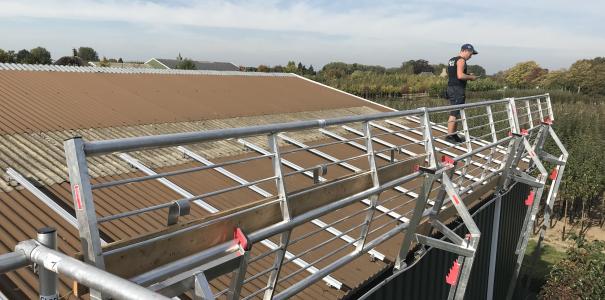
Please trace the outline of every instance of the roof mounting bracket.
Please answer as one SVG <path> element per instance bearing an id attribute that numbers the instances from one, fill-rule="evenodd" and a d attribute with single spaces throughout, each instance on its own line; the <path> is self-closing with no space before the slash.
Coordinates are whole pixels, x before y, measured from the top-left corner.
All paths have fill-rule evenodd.
<path id="1" fill-rule="evenodd" d="M 184 216 L 190 214 L 191 207 L 189 201 L 186 199 L 180 199 L 182 200 L 177 200 L 173 202 L 171 206 L 169 208 L 167 220 L 167 226 L 173 225 L 177 223 L 178 221 L 178 217 L 180 216 Z"/>

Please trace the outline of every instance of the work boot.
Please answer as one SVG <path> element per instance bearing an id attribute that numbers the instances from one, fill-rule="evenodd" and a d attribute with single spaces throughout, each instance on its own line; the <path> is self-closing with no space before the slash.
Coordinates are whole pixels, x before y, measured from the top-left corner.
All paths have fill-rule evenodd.
<path id="1" fill-rule="evenodd" d="M 465 142 L 465 138 L 460 136 L 457 134 L 455 135 L 454 136 L 454 137 L 457 141 L 459 143 Z"/>
<path id="2" fill-rule="evenodd" d="M 451 134 L 446 136 L 446 141 L 453 144 L 458 144 L 460 142 L 457 134 Z"/>

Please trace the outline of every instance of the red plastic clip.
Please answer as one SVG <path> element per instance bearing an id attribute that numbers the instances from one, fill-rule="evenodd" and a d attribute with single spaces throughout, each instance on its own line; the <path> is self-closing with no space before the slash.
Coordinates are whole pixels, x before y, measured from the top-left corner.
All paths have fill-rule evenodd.
<path id="1" fill-rule="evenodd" d="M 452 285 L 456 284 L 458 277 L 460 269 L 460 265 L 458 262 L 458 260 L 455 260 L 447 275 L 445 280 L 447 284 Z"/>
<path id="2" fill-rule="evenodd" d="M 546 125 L 547 124 L 552 125 L 553 121 L 549 118 L 551 117 L 545 117 L 543 121 Z"/>
<path id="3" fill-rule="evenodd" d="M 555 180 L 558 174 L 558 170 L 555 166 L 552 171 L 549 178 L 552 180 Z"/>
<path id="4" fill-rule="evenodd" d="M 526 129 L 521 129 L 521 135 L 528 135 L 528 130 Z"/>
<path id="5" fill-rule="evenodd" d="M 251 249 L 252 245 L 249 241 L 247 237 L 239 227 L 236 227 L 234 231 L 234 240 L 241 246 L 243 250 L 248 251 Z"/>
<path id="6" fill-rule="evenodd" d="M 453 166 L 455 164 L 454 159 L 446 155 L 443 155 L 441 158 L 442 163 L 449 166 Z"/>
<path id="7" fill-rule="evenodd" d="M 418 172 L 420 170 L 420 166 L 421 165 L 417 164 L 413 166 L 413 170 L 414 172 Z"/>
<path id="8" fill-rule="evenodd" d="M 525 200 L 524 204 L 527 206 L 531 206 L 533 203 L 535 197 L 535 193 L 534 191 L 530 191 L 530 192 L 527 199 Z"/>
<path id="9" fill-rule="evenodd" d="M 509 137 L 512 137 L 513 136 L 512 131 L 509 131 L 508 134 Z"/>

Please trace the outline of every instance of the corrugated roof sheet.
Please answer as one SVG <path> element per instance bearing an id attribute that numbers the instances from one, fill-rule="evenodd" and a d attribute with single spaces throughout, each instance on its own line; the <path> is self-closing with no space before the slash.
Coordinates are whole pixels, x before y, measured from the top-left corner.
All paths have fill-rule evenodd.
<path id="1" fill-rule="evenodd" d="M 383 107 L 363 101 L 353 96 L 293 76 L 214 76 L 210 75 L 180 76 L 173 75 L 6 71 L 0 71 L 0 119 L 3 125 L 0 131 L 1 168 L 10 166 L 39 182 L 46 193 L 73 215 L 73 204 L 65 170 L 62 141 L 77 133 L 89 140 L 93 140 L 230 127 L 305 119 L 313 119 L 385 111 Z M 66 253 L 74 253 L 79 248 L 76 231 L 50 211 L 29 193 L 11 189 L 5 184 L 0 197 L 8 216 L 0 221 L 0 230 L 9 234 L 0 238 L 2 252 L 9 251 L 17 241 L 33 237 L 36 228 L 57 223 Z M 98 216 L 105 216 L 175 200 L 183 197 L 154 180 L 93 191 Z M 396 256 L 401 238 L 396 237 L 377 247 L 389 260 L 372 262 L 367 254 L 331 274 L 349 288 L 355 289 L 374 276 L 381 273 Z M 105 223 L 100 226 L 101 234 L 109 240 L 123 240 L 165 228 L 166 209 Z M 193 195 L 235 185 L 234 181 L 212 170 L 208 170 L 169 178 Z M 90 173 L 95 183 L 143 175 L 113 155 L 89 158 Z M 172 148 L 131 153 L 136 158 L 157 172 L 186 168 L 199 165 Z M 215 162 L 254 155 L 235 142 L 218 142 L 187 147 Z M 203 199 L 221 210 L 231 209 L 264 198 L 247 188 Z M 268 158 L 225 168 L 249 181 L 272 175 L 272 167 Z M 299 294 L 299 298 L 337 298 L 345 296 L 347 292 L 326 287 L 324 283 L 318 282 Z M 9 274 L 10 279 L 28 297 L 35 296 L 36 279 L 27 269 Z M 304 168 L 326 163 L 324 159 L 303 151 L 283 156 Z M 335 144 L 321 149 L 336 158 L 345 158 L 363 154 L 363 152 L 347 145 Z M 384 206 L 404 216 L 410 215 L 412 197 L 402 194 Z M 334 237 L 324 231 L 287 248 L 296 253 Z M 344 245 L 342 240 L 336 239 L 323 247 L 304 256 L 305 260 L 311 262 Z M 328 223 L 365 208 L 365 204 L 357 203 L 322 217 L 322 221 Z M 299 174 L 286 178 L 289 192 L 311 186 L 313 182 L 304 175 Z M 311 145 L 332 140 L 314 131 L 292 136 Z M 330 180 L 354 173 L 340 166 L 331 166 L 325 177 Z M 364 215 L 360 215 L 333 226 L 343 232 L 363 221 Z M 389 226 L 376 231 L 373 236 L 396 225 L 388 215 L 373 223 L 372 230 L 390 222 Z M 249 276 L 270 266 L 272 259 L 267 257 L 248 269 Z M 262 277 L 243 287 L 245 296 L 266 284 Z M 196 206 L 192 206 L 192 213 L 181 220 L 193 220 L 210 214 Z M 294 230 L 294 236 L 316 230 L 316 225 L 307 223 Z M 304 272 L 279 285 L 280 290 L 301 279 Z M 367 168 L 367 159 L 361 158 L 348 163 L 361 168 Z M 220 290 L 229 283 L 226 278 L 213 281 L 215 289 Z M 404 138 L 382 137 L 392 143 L 409 144 Z M 266 183 L 257 185 L 275 195 L 274 184 Z M 379 198 L 383 200 L 399 195 L 393 191 L 385 191 Z M 299 269 L 289 262 L 283 272 L 287 275 Z M 355 136 L 339 128 L 329 128 L 344 136 Z M 409 146 L 410 151 L 418 153 L 425 152 L 421 146 Z M 333 257 L 315 264 L 319 268 L 333 261 Z M 403 186 L 409 189 L 417 188 L 419 184 L 412 182 Z M 247 139 L 264 146 L 262 138 Z M 262 245 L 255 245 L 254 251 L 263 252 Z M 376 150 L 385 149 L 383 145 L 373 143 Z M 403 159 L 410 156 L 396 153 L 396 158 Z M 357 229 L 350 232 L 351 237 L 360 235 Z M 411 132 L 410 137 L 421 138 Z"/>
<path id="2" fill-rule="evenodd" d="M 89 140 L 189 131 L 370 113 L 384 108 L 292 76 L 277 73 L 270 76 L 239 73 L 226 76 L 196 72 L 156 73 L 137 70 L 136 74 L 112 74 L 128 72 L 89 67 L 85 68 L 46 66 L 0 65 L 0 102 L 3 125 L 0 129 L 1 168 L 12 167 L 38 183 L 41 189 L 73 216 L 73 206 L 64 161 L 62 141 L 74 135 L 80 135 Z M 35 237 L 36 228 L 48 225 L 57 227 L 61 241 L 60 250 L 72 255 L 79 250 L 77 231 L 27 191 L 12 189 L 3 182 L 0 204 L 5 217 L 0 222 L 2 252 L 10 251 L 18 241 Z M 93 191 L 99 217 L 166 202 L 181 196 L 156 181 L 140 183 Z M 166 209 L 142 215 L 104 223 L 100 227 L 102 237 L 109 241 L 128 239 L 166 227 Z M 90 174 L 96 181 L 113 180 L 143 175 L 115 156 L 90 158 Z M 179 176 L 170 179 L 193 193 L 200 193 L 235 184 L 232 180 L 211 170 Z M 158 172 L 195 165 L 172 149 L 150 152 L 138 152 L 132 154 Z M 333 275 L 354 288 L 387 266 L 381 262 L 372 262 L 367 255 L 359 259 L 356 269 L 341 269 Z M 198 153 L 217 161 L 233 155 L 248 155 L 238 143 L 218 142 L 190 148 Z M 30 270 L 24 269 L 8 274 L 8 278 L 20 291 L 10 294 L 16 297 L 36 298 L 37 280 Z M 222 210 L 263 198 L 249 190 L 242 190 L 204 199 Z M 300 298 L 341 298 L 345 293 L 319 283 L 299 294 Z M 271 170 L 266 160 L 246 172 L 235 167 L 227 168 L 250 180 Z M 333 236 L 324 232 L 291 247 L 293 252 Z M 344 242 L 337 239 L 323 248 L 305 255 L 304 259 L 311 261 L 325 254 L 321 251 L 340 247 Z M 310 180 L 300 175 L 288 178 L 289 186 L 301 188 L 310 184 Z M 273 261 L 269 256 L 250 267 L 249 276 L 270 265 Z M 312 142 L 325 137 L 315 131 L 294 136 L 302 141 Z M 244 287 L 244 295 L 249 294 L 266 284 L 262 277 Z M 194 205 L 191 214 L 181 221 L 198 218 L 209 213 Z M 304 271 L 279 285 L 281 290 L 304 277 Z M 305 224 L 294 231 L 302 233 L 315 229 L 315 225 Z M 294 272 L 299 268 L 291 263 L 284 266 L 284 275 Z M 229 281 L 220 279 L 213 283 L 218 291 Z M 67 293 L 69 281 L 62 281 L 61 294 Z M 260 185 L 271 192 L 275 192 L 271 185 Z M 263 139 L 250 139 L 262 145 Z"/>
<path id="3" fill-rule="evenodd" d="M 0 71 L 0 134 L 55 131 L 88 128 L 96 128 L 218 119 L 347 108 L 360 106 L 360 101 L 347 95 L 295 77 L 233 76 L 214 76 L 210 75 L 190 76 L 135 74 L 124 74 L 10 71 Z M 365 102 L 364 105 L 378 109 L 383 108 Z"/>
<path id="4" fill-rule="evenodd" d="M 47 185 L 67 181 L 67 175 L 63 146 L 63 141 L 74 136 L 80 136 L 87 140 L 100 140 L 159 134 L 196 131 L 301 120 L 328 118 L 338 116 L 363 114 L 376 112 L 376 110 L 364 106 L 348 108 L 257 116 L 241 117 L 225 119 L 169 123 L 102 128 L 90 128 L 0 135 L 0 176 L 6 179 L 5 170 L 10 166 L 25 176 L 33 178 Z M 114 156 L 107 157 L 96 157 L 89 159 L 90 176 L 95 177 L 113 175 L 132 171 L 128 164 Z M 218 141 L 204 144 L 190 146 L 192 150 L 198 151 L 208 158 L 215 158 L 240 154 L 245 148 L 235 141 Z M 160 149 L 154 151 L 142 153 L 141 161 L 151 167 L 159 167 L 176 165 L 186 163 L 182 155 L 172 149 Z M 293 136 L 302 141 L 312 141 L 324 137 L 316 131 L 297 132 Z M 12 187 L 7 182 L 0 181 L 0 188 L 8 192 Z M 21 119 L 20 123 L 27 125 L 30 119 Z M 267 142 L 263 139 L 257 140 L 261 145 Z M 343 132 L 342 128 L 336 131 Z"/>

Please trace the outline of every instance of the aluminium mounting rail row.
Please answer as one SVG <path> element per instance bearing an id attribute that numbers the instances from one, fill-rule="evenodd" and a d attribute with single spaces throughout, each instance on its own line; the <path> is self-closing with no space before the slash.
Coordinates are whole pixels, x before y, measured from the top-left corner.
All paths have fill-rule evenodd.
<path id="1" fill-rule="evenodd" d="M 121 153 L 119 156 L 134 167 L 148 175 L 156 175 L 157 173 L 150 169 L 133 157 L 125 153 Z M 172 190 L 184 197 L 189 198 L 195 197 L 194 195 L 170 181 L 164 178 L 156 179 Z M 287 251 L 285 255 L 287 259 L 292 259 L 294 263 L 303 268 L 307 268 L 307 271 L 312 274 L 317 272 L 317 268 L 311 265 L 305 261 L 299 258 L 294 258 L 295 255 Z M 325 276 L 324 281 L 334 288 L 339 289 L 342 287 L 342 283 L 330 276 Z M 194 202 L 207 211 L 211 213 L 215 213 L 221 211 L 204 202 L 200 203 Z M 268 239 L 260 242 L 271 250 L 277 249 L 280 247 Z"/>
<path id="2" fill-rule="evenodd" d="M 352 243 L 353 245 L 357 245 L 353 238 L 348 235 L 344 234 L 339 230 L 333 227 L 329 226 L 324 222 L 318 219 L 310 221 L 317 226 L 325 230 L 335 236 L 339 236 L 343 240 L 348 243 Z M 177 147 L 177 149 L 182 152 L 189 157 L 205 165 L 213 166 L 213 163 L 200 155 L 182 146 Z M 235 181 L 241 184 L 246 184 L 250 182 L 229 171 L 221 167 L 214 168 L 214 170 Z M 255 185 L 247 187 L 250 189 L 260 195 L 266 198 L 274 197 L 273 195 L 265 190 Z M 385 255 L 375 250 L 371 250 L 369 254 L 373 257 L 378 259 L 382 261 L 385 259 Z"/>

